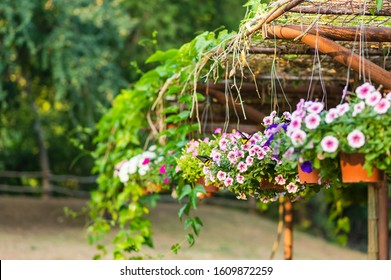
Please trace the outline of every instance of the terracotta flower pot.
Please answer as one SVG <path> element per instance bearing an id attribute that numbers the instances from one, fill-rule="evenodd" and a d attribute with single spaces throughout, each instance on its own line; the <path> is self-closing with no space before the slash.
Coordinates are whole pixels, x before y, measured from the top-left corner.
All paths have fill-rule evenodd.
<path id="1" fill-rule="evenodd" d="M 365 163 L 365 158 L 364 154 L 356 153 L 352 154 L 342 153 L 340 155 L 340 164 L 342 176 L 342 181 L 345 183 L 368 182 L 379 182 L 382 178 L 382 173 L 379 169 L 375 168 L 372 169 L 372 174 L 373 175 L 369 176 L 367 171 L 363 167 L 364 161 Z"/>
<path id="2" fill-rule="evenodd" d="M 301 168 L 299 164 L 298 166 L 298 171 L 300 183 L 305 184 L 318 184 L 319 180 L 319 175 L 320 171 L 318 170 L 313 169 L 310 173 L 304 172 Z"/>
<path id="3" fill-rule="evenodd" d="M 283 185 L 279 185 L 268 181 L 269 180 L 263 179 L 262 179 L 260 183 L 260 189 L 263 190 L 267 190 L 282 191 L 284 190 L 284 186 Z"/>
<path id="4" fill-rule="evenodd" d="M 217 186 L 213 185 L 205 185 L 205 181 L 203 177 L 202 177 L 198 179 L 197 184 L 199 184 L 203 185 L 206 192 L 205 196 L 204 194 L 203 194 L 198 197 L 203 198 L 204 196 L 209 197 L 211 197 L 213 194 L 218 192 L 219 190 L 219 188 Z"/>

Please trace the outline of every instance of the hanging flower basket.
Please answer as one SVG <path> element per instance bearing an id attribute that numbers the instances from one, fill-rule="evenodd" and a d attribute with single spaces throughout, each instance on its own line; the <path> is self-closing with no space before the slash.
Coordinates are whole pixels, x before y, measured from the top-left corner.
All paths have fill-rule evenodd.
<path id="1" fill-rule="evenodd" d="M 363 167 L 365 159 L 364 154 L 358 153 L 349 154 L 341 152 L 340 155 L 340 162 L 342 177 L 342 181 L 345 183 L 368 182 L 379 182 L 382 178 L 382 173 L 379 169 L 375 168 L 372 169 L 372 174 L 370 177 L 367 171 Z"/>
<path id="2" fill-rule="evenodd" d="M 320 177 L 319 176 L 320 171 L 312 168 L 312 166 L 309 168 L 305 168 L 305 163 L 301 164 L 298 164 L 298 171 L 299 179 L 301 184 L 318 184 L 319 182 Z"/>
<path id="3" fill-rule="evenodd" d="M 267 190 L 282 191 L 284 190 L 284 186 L 283 185 L 279 185 L 268 181 L 267 179 L 262 179 L 260 183 L 260 189 L 263 190 Z"/>
<path id="4" fill-rule="evenodd" d="M 204 186 L 205 191 L 206 191 L 208 197 L 208 193 L 209 194 L 217 193 L 219 190 L 219 188 L 217 186 L 213 185 L 206 185 L 205 182 L 204 177 L 200 177 L 197 182 L 197 184 L 200 184 Z"/>

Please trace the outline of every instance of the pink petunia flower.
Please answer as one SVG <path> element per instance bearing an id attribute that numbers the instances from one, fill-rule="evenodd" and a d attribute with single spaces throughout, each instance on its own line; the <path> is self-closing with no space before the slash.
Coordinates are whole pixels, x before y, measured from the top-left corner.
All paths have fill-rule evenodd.
<path id="1" fill-rule="evenodd" d="M 286 183 L 286 179 L 280 174 L 276 176 L 275 179 L 276 183 L 280 185 L 284 185 Z"/>
<path id="2" fill-rule="evenodd" d="M 331 108 L 327 114 L 326 113 L 325 121 L 326 123 L 330 123 L 334 121 L 335 119 L 339 117 L 338 112 L 336 108 L 332 108 L 332 110 Z"/>
<path id="3" fill-rule="evenodd" d="M 354 148 L 358 148 L 362 147 L 365 143 L 365 136 L 360 130 L 356 129 L 354 130 L 348 134 L 347 138 L 348 142 L 349 145 Z"/>
<path id="4" fill-rule="evenodd" d="M 314 113 L 310 113 L 305 119 L 305 123 L 307 128 L 310 129 L 314 129 L 318 127 L 320 123 L 321 119 L 319 115 Z"/>
<path id="5" fill-rule="evenodd" d="M 386 99 L 390 101 L 391 101 L 391 92 L 390 92 L 386 95 Z"/>
<path id="6" fill-rule="evenodd" d="M 365 108 L 365 104 L 364 101 L 362 101 L 354 105 L 353 110 L 352 116 L 355 116 L 362 112 Z"/>
<path id="7" fill-rule="evenodd" d="M 244 152 L 240 150 L 239 149 L 236 153 L 236 157 L 239 158 L 243 158 L 244 156 Z"/>
<path id="8" fill-rule="evenodd" d="M 287 160 L 291 160 L 294 152 L 294 148 L 292 147 L 291 147 L 284 153 L 283 157 L 287 159 Z"/>
<path id="9" fill-rule="evenodd" d="M 324 151 L 329 153 L 333 153 L 334 152 L 338 149 L 339 143 L 338 139 L 336 137 L 329 135 L 327 136 L 325 136 L 321 141 L 321 146 L 323 150 Z"/>
<path id="10" fill-rule="evenodd" d="M 224 185 L 227 186 L 227 187 L 232 185 L 233 183 L 233 179 L 232 178 L 228 176 L 224 181 Z"/>
<path id="11" fill-rule="evenodd" d="M 237 169 L 240 171 L 238 172 L 242 172 L 240 173 L 247 171 L 247 164 L 243 162 L 239 162 Z"/>
<path id="12" fill-rule="evenodd" d="M 310 104 L 310 105 L 307 109 L 308 112 L 318 114 L 323 110 L 324 106 L 324 104 L 320 102 L 314 102 Z"/>
<path id="13" fill-rule="evenodd" d="M 348 103 L 345 103 L 337 105 L 336 110 L 337 108 L 338 115 L 341 116 L 345 114 L 345 113 L 349 111 L 350 107 Z"/>
<path id="14" fill-rule="evenodd" d="M 270 115 L 271 117 L 275 117 L 277 113 L 276 111 L 272 111 Z"/>
<path id="15" fill-rule="evenodd" d="M 365 99 L 371 92 L 375 91 L 375 89 L 372 85 L 368 83 L 364 83 L 364 84 L 356 88 L 356 91 L 355 91 L 357 95 L 360 99 Z"/>
<path id="16" fill-rule="evenodd" d="M 167 172 L 166 169 L 166 164 L 164 164 L 160 167 L 159 172 L 161 174 L 165 174 Z"/>
<path id="17" fill-rule="evenodd" d="M 247 156 L 246 161 L 247 166 L 251 166 L 253 163 L 253 157 L 249 156 Z"/>
<path id="18" fill-rule="evenodd" d="M 382 95 L 378 91 L 374 91 L 367 95 L 365 99 L 365 103 L 370 106 L 374 106 L 382 99 Z"/>
<path id="19" fill-rule="evenodd" d="M 284 112 L 283 115 L 284 118 L 288 120 L 292 119 L 291 118 L 291 114 L 288 112 Z"/>
<path id="20" fill-rule="evenodd" d="M 146 165 L 150 162 L 150 158 L 146 158 L 142 161 L 142 165 Z"/>
<path id="21" fill-rule="evenodd" d="M 228 154 L 228 158 L 230 161 L 235 160 L 236 160 L 236 153 L 234 151 L 230 151 Z"/>
<path id="22" fill-rule="evenodd" d="M 222 171 L 218 171 L 217 176 L 218 180 L 222 181 L 226 179 L 227 175 L 226 173 Z"/>
<path id="23" fill-rule="evenodd" d="M 222 132 L 222 128 L 216 128 L 214 132 L 216 134 L 218 134 Z"/>
<path id="24" fill-rule="evenodd" d="M 286 188 L 289 194 L 290 193 L 296 193 L 298 191 L 299 187 L 295 184 L 292 182 L 290 183 L 286 186 Z"/>
<path id="25" fill-rule="evenodd" d="M 294 130 L 290 138 L 294 146 L 298 146 L 303 144 L 306 138 L 306 133 L 302 130 Z"/>
<path id="26" fill-rule="evenodd" d="M 236 178 L 236 179 L 239 184 L 243 184 L 244 182 L 245 177 L 240 174 L 238 174 Z"/>
<path id="27" fill-rule="evenodd" d="M 165 178 L 163 182 L 165 184 L 169 184 L 170 178 Z"/>
<path id="28" fill-rule="evenodd" d="M 175 172 L 177 173 L 181 170 L 179 165 L 178 164 L 175 168 Z"/>
<path id="29" fill-rule="evenodd" d="M 267 116 L 263 118 L 263 124 L 267 126 L 272 124 L 273 122 L 273 117 L 269 116 Z"/>
<path id="30" fill-rule="evenodd" d="M 301 127 L 302 122 L 302 118 L 298 117 L 296 117 L 292 119 L 288 127 L 289 127 L 289 131 L 290 130 L 300 129 Z"/>
<path id="31" fill-rule="evenodd" d="M 387 112 L 390 107 L 391 103 L 391 101 L 387 100 L 386 98 L 382 98 L 374 107 L 374 111 L 378 114 L 383 114 L 387 113 Z"/>

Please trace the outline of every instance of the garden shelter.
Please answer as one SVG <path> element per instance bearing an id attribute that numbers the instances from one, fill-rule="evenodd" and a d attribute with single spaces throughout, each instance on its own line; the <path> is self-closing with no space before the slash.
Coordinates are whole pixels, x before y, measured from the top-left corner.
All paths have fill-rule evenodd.
<path id="1" fill-rule="evenodd" d="M 199 104 L 199 111 L 202 112 L 201 125 L 206 132 L 222 126 L 226 129 L 236 129 L 250 133 L 259 130 L 263 118 L 273 110 L 281 112 L 287 110 L 292 112 L 292 104 L 296 104 L 301 98 L 322 100 L 328 108 L 341 102 L 346 92 L 351 91 L 363 82 L 369 82 L 386 92 L 391 91 L 391 1 L 337 0 L 315 0 L 311 1 L 301 0 L 286 1 L 281 0 L 273 3 L 261 13 L 255 15 L 241 26 L 237 37 L 229 43 L 224 50 L 217 50 L 209 59 L 218 58 L 223 69 L 223 78 L 215 82 L 209 80 L 197 83 L 197 91 L 206 95 L 206 101 Z M 388 189 L 385 181 L 375 184 L 368 184 L 368 259 L 388 259 L 388 216 L 387 211 Z M 285 259 L 292 259 L 292 203 L 285 201 Z"/>

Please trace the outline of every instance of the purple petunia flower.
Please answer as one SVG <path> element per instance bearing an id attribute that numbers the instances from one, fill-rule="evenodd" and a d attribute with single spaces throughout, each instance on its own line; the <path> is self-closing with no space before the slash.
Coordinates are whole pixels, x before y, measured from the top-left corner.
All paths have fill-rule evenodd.
<path id="1" fill-rule="evenodd" d="M 311 173 L 313 169 L 312 164 L 310 161 L 304 161 L 301 165 L 300 167 L 303 172 L 307 173 Z"/>

